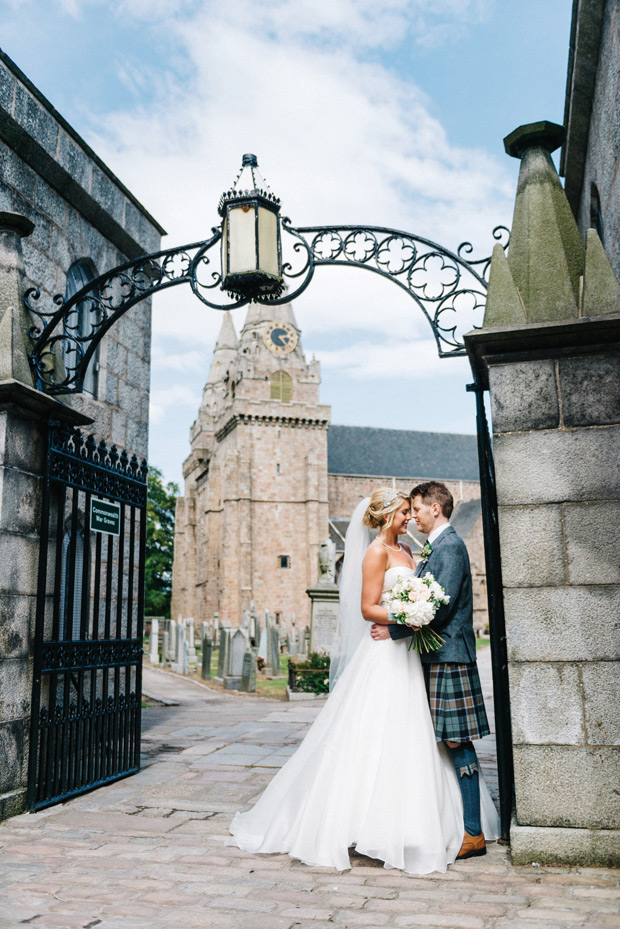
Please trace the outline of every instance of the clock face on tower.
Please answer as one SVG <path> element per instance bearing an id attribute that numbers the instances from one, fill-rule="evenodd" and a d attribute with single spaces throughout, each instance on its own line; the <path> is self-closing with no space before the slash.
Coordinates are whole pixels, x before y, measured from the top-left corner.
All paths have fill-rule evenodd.
<path id="1" fill-rule="evenodd" d="M 294 350 L 298 343 L 298 336 L 296 330 L 288 323 L 276 321 L 267 325 L 263 331 L 263 340 L 266 347 L 275 355 L 285 355 L 290 353 Z"/>

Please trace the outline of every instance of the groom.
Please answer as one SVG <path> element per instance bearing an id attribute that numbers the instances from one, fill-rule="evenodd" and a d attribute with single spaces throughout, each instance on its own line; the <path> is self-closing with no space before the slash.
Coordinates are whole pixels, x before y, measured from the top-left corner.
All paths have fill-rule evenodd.
<path id="1" fill-rule="evenodd" d="M 465 835 L 458 859 L 484 855 L 486 851 L 480 816 L 479 763 L 471 740 L 480 739 L 490 732 L 483 699 L 476 661 L 471 572 L 466 546 L 449 523 L 454 504 L 452 494 L 443 483 L 433 481 L 417 485 L 411 490 L 412 514 L 419 531 L 429 536 L 416 571 L 416 577 L 430 572 L 450 597 L 449 604 L 441 605 L 430 625 L 445 641 L 437 651 L 421 654 L 430 706 L 437 741 L 444 741 L 450 751 L 457 773 L 463 800 Z M 407 626 L 392 624 L 386 626 L 374 624 L 371 630 L 372 639 L 398 639 L 412 634 Z"/>

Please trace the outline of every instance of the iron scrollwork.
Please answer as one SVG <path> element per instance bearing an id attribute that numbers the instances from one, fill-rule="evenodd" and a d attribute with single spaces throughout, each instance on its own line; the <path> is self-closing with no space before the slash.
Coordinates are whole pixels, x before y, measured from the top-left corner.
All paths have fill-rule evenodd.
<path id="1" fill-rule="evenodd" d="M 318 266 L 352 266 L 368 269 L 393 281 L 411 296 L 430 324 L 440 357 L 465 355 L 463 333 L 478 326 L 485 303 L 491 257 L 472 259 L 473 245 L 464 241 L 455 253 L 427 239 L 403 231 L 371 226 L 292 227 L 290 220 L 282 218 L 285 292 L 280 296 L 260 295 L 255 298 L 257 303 L 282 304 L 292 301 L 307 288 Z M 223 291 L 221 271 L 211 263 L 211 251 L 222 239 L 221 229 L 215 227 L 209 240 L 161 251 L 118 266 L 95 279 L 66 301 L 60 294 L 51 299 L 51 308 L 42 309 L 40 291 L 32 287 L 25 296 L 26 305 L 36 321 L 30 331 L 32 347 L 29 357 L 37 389 L 50 394 L 81 393 L 86 371 L 104 335 L 134 305 L 160 291 L 187 282 L 196 296 L 210 308 L 224 311 L 249 304 L 251 297 L 236 297 Z M 507 249 L 510 230 L 500 225 L 493 232 L 494 239 Z"/>

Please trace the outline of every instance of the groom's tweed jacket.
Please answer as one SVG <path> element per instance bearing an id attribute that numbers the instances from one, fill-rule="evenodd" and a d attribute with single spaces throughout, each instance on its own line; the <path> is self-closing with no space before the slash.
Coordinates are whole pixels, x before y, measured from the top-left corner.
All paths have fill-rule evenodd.
<path id="1" fill-rule="evenodd" d="M 440 606 L 430 626 L 445 640 L 445 644 L 436 651 L 421 654 L 421 661 L 426 664 L 447 663 L 469 664 L 476 661 L 476 645 L 473 627 L 473 605 L 471 572 L 468 554 L 464 543 L 452 527 L 448 526 L 432 545 L 432 550 L 426 563 L 420 562 L 416 570 L 416 576 L 422 576 L 429 571 L 450 597 L 449 604 Z M 412 634 L 407 626 L 391 624 L 387 626 L 392 639 L 399 639 Z"/>

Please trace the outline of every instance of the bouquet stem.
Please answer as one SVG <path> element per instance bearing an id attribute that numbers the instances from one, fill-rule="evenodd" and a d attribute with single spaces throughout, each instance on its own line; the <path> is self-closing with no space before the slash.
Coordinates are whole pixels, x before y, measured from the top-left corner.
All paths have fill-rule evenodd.
<path id="1" fill-rule="evenodd" d="M 444 639 L 431 629 L 427 627 L 423 627 L 417 631 L 414 631 L 408 649 L 414 648 L 420 653 L 426 653 L 437 650 L 445 643 Z"/>

